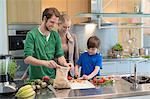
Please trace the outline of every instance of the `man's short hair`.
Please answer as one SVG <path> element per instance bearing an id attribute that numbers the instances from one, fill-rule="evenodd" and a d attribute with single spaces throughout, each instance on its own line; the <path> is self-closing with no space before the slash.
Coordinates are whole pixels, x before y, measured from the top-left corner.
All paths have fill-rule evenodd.
<path id="1" fill-rule="evenodd" d="M 47 19 L 51 18 L 54 14 L 56 17 L 60 17 L 60 13 L 57 9 L 52 7 L 53 8 L 46 8 L 43 12 L 42 16 L 42 20 L 44 20 L 44 16 L 46 16 Z"/>

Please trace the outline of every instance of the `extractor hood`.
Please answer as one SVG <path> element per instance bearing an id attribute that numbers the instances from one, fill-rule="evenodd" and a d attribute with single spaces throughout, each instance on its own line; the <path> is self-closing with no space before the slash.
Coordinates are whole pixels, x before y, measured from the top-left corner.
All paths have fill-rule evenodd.
<path id="1" fill-rule="evenodd" d="M 139 10 L 139 12 L 128 13 L 128 12 L 115 13 L 111 12 L 112 13 L 107 13 L 103 12 L 103 10 L 105 6 L 103 8 L 103 0 L 91 0 L 91 12 L 90 13 L 86 12 L 82 12 L 77 14 L 78 17 L 91 17 L 92 19 L 93 20 L 94 20 L 93 17 L 97 18 L 104 17 L 122 17 L 131 18 L 135 17 L 139 18 L 144 17 L 150 17 L 150 13 L 144 13 L 140 11 L 142 10 Z M 110 6 L 109 4 L 114 0 L 109 0 L 108 4 L 105 5 Z"/>
<path id="2" fill-rule="evenodd" d="M 149 17 L 150 19 L 150 14 L 144 13 L 96 13 L 90 12 L 92 13 L 81 12 L 83 13 L 80 13 L 76 16 L 81 17 L 94 17 L 98 18 L 103 17 L 122 17 L 131 18 L 135 17 L 138 18 L 145 17 Z"/>
<path id="3" fill-rule="evenodd" d="M 102 6 L 103 2 L 103 0 L 91 0 L 91 10 L 90 14 L 89 12 L 82 12 L 77 14 L 77 17 L 87 17 L 91 18 L 91 22 L 96 21 L 94 22 L 98 23 L 99 28 L 149 28 L 150 26 L 143 26 L 142 24 L 140 25 L 136 25 L 136 24 L 132 26 L 120 26 L 120 23 L 114 26 L 111 26 L 111 25 L 108 27 L 109 26 L 105 27 L 107 26 L 103 27 L 102 25 L 103 23 L 107 24 L 106 22 L 102 22 L 105 21 L 101 18 L 105 17 L 110 18 L 118 18 L 116 17 L 121 18 L 144 18 L 142 17 L 150 18 L 150 13 L 144 13 L 140 12 L 130 13 L 125 12 L 117 13 L 104 13 L 103 10 Z M 112 3 L 112 0 L 110 0 L 108 3 L 108 5 L 106 4 L 108 7 L 111 1 Z M 110 23 L 108 23 L 108 24 L 112 24 Z"/>

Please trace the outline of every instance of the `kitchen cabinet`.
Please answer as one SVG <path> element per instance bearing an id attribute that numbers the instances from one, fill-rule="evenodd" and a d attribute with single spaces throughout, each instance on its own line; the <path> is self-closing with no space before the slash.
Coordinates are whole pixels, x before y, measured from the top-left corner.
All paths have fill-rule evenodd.
<path id="1" fill-rule="evenodd" d="M 103 69 L 101 71 L 101 75 L 120 75 L 129 74 L 133 74 L 134 72 L 134 64 L 137 62 L 133 61 L 113 61 L 109 62 L 103 62 Z M 137 75 L 146 75 L 150 74 L 150 59 L 149 61 L 139 63 L 138 65 L 137 63 Z"/>
<path id="2" fill-rule="evenodd" d="M 148 62 L 144 62 L 137 64 L 137 74 L 140 75 L 145 75 L 150 74 L 150 61 L 146 61 Z M 132 69 L 133 71 L 133 67 L 132 65 Z"/>
<path id="3" fill-rule="evenodd" d="M 68 7 L 67 11 L 69 12 L 67 12 L 69 16 L 70 14 L 72 21 L 74 24 L 84 22 L 88 20 L 88 18 L 80 18 L 75 16 L 80 12 L 89 12 L 90 8 L 90 0 L 68 0 Z"/>
<path id="4" fill-rule="evenodd" d="M 69 0 L 43 0 L 41 1 L 42 3 L 42 10 L 43 12 L 45 8 L 53 7 L 57 8 L 60 12 L 62 12 L 66 13 L 67 11 L 67 1 Z"/>
<path id="5" fill-rule="evenodd" d="M 117 73 L 118 75 L 129 74 L 131 73 L 131 62 L 129 61 L 118 61 L 117 63 L 116 61 Z"/>
<path id="6" fill-rule="evenodd" d="M 142 96 L 136 96 L 128 97 L 116 98 L 117 99 L 150 99 L 150 95 L 144 95 Z"/>
<path id="7" fill-rule="evenodd" d="M 117 75 L 130 74 L 131 72 L 131 62 L 129 61 L 112 61 L 110 62 L 103 62 L 103 69 L 101 70 L 101 74 L 104 75 Z"/>
<path id="8" fill-rule="evenodd" d="M 39 24 L 41 20 L 41 0 L 7 0 L 7 12 L 8 20 L 8 24 Z"/>
<path id="9" fill-rule="evenodd" d="M 76 17 L 77 13 L 82 12 L 89 12 L 90 8 L 90 0 L 42 0 L 42 12 L 45 8 L 50 7 L 54 7 L 58 9 L 61 13 L 65 13 L 69 15 L 71 17 L 73 25 L 74 24 L 78 23 L 88 20 L 88 18 L 80 18 Z"/>
<path id="10" fill-rule="evenodd" d="M 117 73 L 117 69 L 116 62 L 103 62 L 103 69 L 101 71 L 100 69 L 101 75 L 116 75 Z"/>

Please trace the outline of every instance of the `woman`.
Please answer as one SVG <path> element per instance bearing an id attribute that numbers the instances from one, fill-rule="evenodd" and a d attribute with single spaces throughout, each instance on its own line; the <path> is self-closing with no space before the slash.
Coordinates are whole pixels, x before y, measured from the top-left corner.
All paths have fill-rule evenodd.
<path id="1" fill-rule="evenodd" d="M 65 14 L 64 14 L 60 16 L 58 24 L 58 32 L 61 38 L 62 43 L 62 47 L 64 51 L 65 57 L 67 61 L 68 62 L 73 63 L 75 66 L 76 60 L 77 60 L 79 56 L 78 49 L 77 38 L 75 34 L 69 32 L 71 25 L 71 20 L 69 16 Z M 74 75 L 73 69 L 71 73 L 70 71 L 71 75 L 71 76 L 75 76 Z"/>

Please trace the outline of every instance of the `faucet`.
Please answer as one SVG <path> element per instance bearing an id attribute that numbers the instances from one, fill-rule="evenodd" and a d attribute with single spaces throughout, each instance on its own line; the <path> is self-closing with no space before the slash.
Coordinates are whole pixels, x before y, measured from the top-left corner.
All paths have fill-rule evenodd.
<path id="1" fill-rule="evenodd" d="M 132 86 L 131 87 L 132 91 L 133 90 L 139 89 L 138 88 L 137 75 L 137 63 L 135 63 L 134 66 L 134 81 Z"/>
<path id="2" fill-rule="evenodd" d="M 137 74 L 137 66 L 138 64 L 143 62 L 147 62 L 147 59 L 143 59 L 145 60 L 138 61 L 135 63 L 134 64 L 134 81 L 132 86 L 131 87 L 132 90 L 137 90 L 138 89 L 138 85 Z"/>

